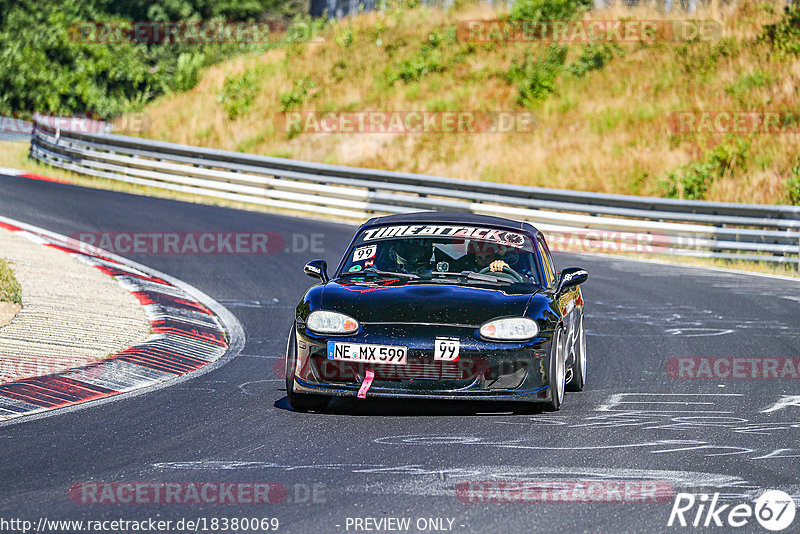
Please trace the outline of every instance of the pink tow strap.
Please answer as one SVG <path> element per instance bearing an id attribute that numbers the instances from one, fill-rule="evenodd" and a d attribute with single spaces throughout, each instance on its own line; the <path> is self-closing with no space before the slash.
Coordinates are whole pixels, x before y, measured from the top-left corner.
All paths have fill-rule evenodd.
<path id="1" fill-rule="evenodd" d="M 371 386 L 374 378 L 374 372 L 371 370 L 366 370 L 365 377 L 358 392 L 357 397 L 360 399 L 365 399 L 367 392 Z"/>

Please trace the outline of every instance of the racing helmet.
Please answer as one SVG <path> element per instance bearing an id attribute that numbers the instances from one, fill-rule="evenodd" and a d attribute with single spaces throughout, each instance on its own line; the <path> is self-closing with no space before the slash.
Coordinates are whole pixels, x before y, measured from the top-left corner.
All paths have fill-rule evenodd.
<path id="1" fill-rule="evenodd" d="M 507 250 L 505 246 L 495 243 L 483 240 L 471 239 L 467 245 L 467 253 L 471 256 L 477 259 L 480 258 L 485 260 L 492 259 L 499 259 L 503 257 Z"/>
<path id="2" fill-rule="evenodd" d="M 403 239 L 393 245 L 391 255 L 396 262 L 407 271 L 415 271 L 424 266 L 427 266 L 430 261 L 432 254 L 432 245 L 427 239 L 415 238 Z"/>

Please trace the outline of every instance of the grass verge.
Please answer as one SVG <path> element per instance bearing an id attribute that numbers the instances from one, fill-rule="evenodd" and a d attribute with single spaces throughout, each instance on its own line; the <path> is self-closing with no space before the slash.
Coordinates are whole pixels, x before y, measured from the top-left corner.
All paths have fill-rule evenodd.
<path id="1" fill-rule="evenodd" d="M 22 300 L 21 293 L 21 287 L 15 277 L 13 272 L 8 264 L 5 260 L 0 259 L 0 302 L 6 302 L 16 304 L 21 304 Z"/>

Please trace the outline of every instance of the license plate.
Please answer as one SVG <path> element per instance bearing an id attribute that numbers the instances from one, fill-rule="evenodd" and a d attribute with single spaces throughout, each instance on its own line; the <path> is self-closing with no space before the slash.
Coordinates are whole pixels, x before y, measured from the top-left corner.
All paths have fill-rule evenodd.
<path id="1" fill-rule="evenodd" d="M 435 340 L 434 353 L 434 360 L 447 361 L 457 361 L 459 356 L 460 344 L 459 340 L 455 339 L 438 338 Z"/>
<path id="2" fill-rule="evenodd" d="M 405 365 L 407 361 L 407 347 L 399 346 L 347 343 L 328 341 L 328 359 L 344 361 L 401 365 Z"/>

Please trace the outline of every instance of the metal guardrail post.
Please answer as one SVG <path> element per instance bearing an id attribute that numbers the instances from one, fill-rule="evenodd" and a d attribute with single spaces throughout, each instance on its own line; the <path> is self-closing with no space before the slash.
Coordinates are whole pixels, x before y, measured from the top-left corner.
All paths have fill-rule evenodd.
<path id="1" fill-rule="evenodd" d="M 34 156 L 34 148 L 35 144 L 34 141 L 36 138 L 36 133 L 38 125 L 34 120 L 32 128 L 30 145 L 28 155 L 28 159 L 36 159 Z"/>

